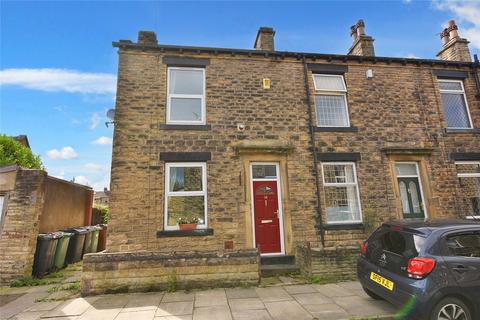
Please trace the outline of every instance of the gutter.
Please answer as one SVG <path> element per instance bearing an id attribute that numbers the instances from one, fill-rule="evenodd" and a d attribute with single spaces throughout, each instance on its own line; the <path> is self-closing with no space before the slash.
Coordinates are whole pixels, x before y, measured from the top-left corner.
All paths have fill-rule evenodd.
<path id="1" fill-rule="evenodd" d="M 112 43 L 112 47 L 134 49 L 141 51 L 152 50 L 163 53 L 167 51 L 174 51 L 181 54 L 186 53 L 196 54 L 207 53 L 216 55 L 223 54 L 236 55 L 234 54 L 244 55 L 251 57 L 280 58 L 278 59 L 290 58 L 294 58 L 298 60 L 309 59 L 313 61 L 317 60 L 325 60 L 328 62 L 336 61 L 345 62 L 352 61 L 377 63 L 381 62 L 389 64 L 393 63 L 397 63 L 402 65 L 411 64 L 419 66 L 423 65 L 445 67 L 451 66 L 460 67 L 467 67 L 474 68 L 474 62 L 453 61 L 433 59 L 403 58 L 397 57 L 362 56 L 333 54 L 311 53 L 302 52 L 280 51 L 270 51 L 254 49 L 221 48 L 211 47 L 189 46 L 158 44 L 144 44 L 134 43 L 129 40 L 122 40 Z"/>
<path id="2" fill-rule="evenodd" d="M 322 212 L 320 198 L 320 185 L 318 167 L 318 158 L 316 150 L 315 137 L 315 132 L 313 124 L 312 126 L 313 121 L 312 108 L 310 92 L 310 88 L 308 78 L 308 69 L 306 61 L 304 55 L 302 58 L 304 72 L 304 76 L 306 95 L 308 110 L 308 124 L 310 136 L 310 140 L 313 156 L 313 162 L 315 178 L 316 189 L 317 209 L 317 214 L 319 222 L 315 227 L 319 230 L 320 234 L 321 242 L 322 246 L 325 247 L 324 230 Z"/>
<path id="3" fill-rule="evenodd" d="M 480 81 L 478 72 L 478 68 L 480 64 L 479 61 L 477 54 L 474 55 L 473 72 L 475 81 L 477 92 L 476 96 L 477 100 L 480 100 Z"/>

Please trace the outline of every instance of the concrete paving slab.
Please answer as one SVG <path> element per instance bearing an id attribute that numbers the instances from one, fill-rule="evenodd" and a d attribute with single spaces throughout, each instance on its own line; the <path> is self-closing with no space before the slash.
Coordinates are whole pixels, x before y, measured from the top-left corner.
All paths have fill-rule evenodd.
<path id="1" fill-rule="evenodd" d="M 227 288 L 226 290 L 225 288 L 227 298 L 230 299 L 252 298 L 258 298 L 258 296 L 254 288 Z"/>
<path id="2" fill-rule="evenodd" d="M 347 281 L 345 282 L 340 282 L 336 284 L 340 286 L 341 287 L 345 288 L 348 290 L 363 290 L 361 284 L 357 281 Z"/>
<path id="3" fill-rule="evenodd" d="M 78 298 L 66 301 L 61 304 L 54 309 L 48 312 L 41 316 L 41 318 L 63 317 L 68 316 L 78 316 L 83 314 L 87 309 L 91 308 L 92 304 L 99 298 L 95 297 L 90 297 L 88 298 Z"/>
<path id="4" fill-rule="evenodd" d="M 177 302 L 161 303 L 156 311 L 156 312 L 155 316 L 159 317 L 160 316 L 170 316 L 189 315 L 193 314 L 193 306 L 194 302 L 192 301 L 188 301 L 184 302 Z"/>
<path id="5" fill-rule="evenodd" d="M 61 301 L 53 301 L 51 302 L 39 302 L 35 303 L 32 307 L 28 308 L 27 311 L 48 311 L 52 310 L 58 306 L 63 302 Z"/>
<path id="6" fill-rule="evenodd" d="M 284 289 L 290 294 L 313 293 L 318 292 L 315 287 L 314 287 L 311 285 L 289 285 L 287 286 L 283 286 Z"/>
<path id="7" fill-rule="evenodd" d="M 347 311 L 350 315 L 355 316 L 366 316 L 371 317 L 391 314 L 395 313 L 396 309 L 394 306 L 384 301 L 376 301 L 370 298 L 366 298 L 357 296 L 350 296 L 348 297 L 337 297 L 333 298 L 334 302 L 341 307 Z"/>
<path id="8" fill-rule="evenodd" d="M 233 311 L 254 310 L 261 309 L 265 309 L 265 306 L 263 302 L 258 298 L 247 298 L 245 299 L 230 299 L 229 302 L 230 309 Z"/>
<path id="9" fill-rule="evenodd" d="M 188 293 L 180 291 L 178 292 L 169 292 L 165 293 L 162 299 L 162 302 L 173 302 L 190 301 L 194 301 L 194 294 L 192 293 Z"/>
<path id="10" fill-rule="evenodd" d="M 210 306 L 208 307 L 202 307 L 196 308 L 194 309 L 193 320 L 232 320 L 232 318 L 229 307 L 227 306 Z"/>
<path id="11" fill-rule="evenodd" d="M 256 288 L 256 292 L 262 301 L 265 302 L 284 301 L 294 299 L 281 287 L 268 287 L 264 288 Z"/>
<path id="12" fill-rule="evenodd" d="M 324 285 L 314 285 L 317 291 L 324 295 L 328 297 L 342 297 L 355 295 L 355 293 L 350 290 L 348 290 L 336 284 L 326 284 Z"/>
<path id="13" fill-rule="evenodd" d="M 318 304 L 304 305 L 304 308 L 309 312 L 316 318 L 324 320 L 333 320 L 349 318 L 349 315 L 346 310 L 334 303 L 329 303 L 325 304 Z"/>
<path id="14" fill-rule="evenodd" d="M 165 316 L 153 318 L 156 320 L 192 320 L 193 315 L 182 315 L 180 316 Z"/>
<path id="15" fill-rule="evenodd" d="M 119 314 L 121 310 L 121 308 L 101 309 L 90 308 L 89 310 L 88 310 L 80 316 L 79 315 L 78 320 L 114 320 Z M 54 320 L 63 320 L 63 318 L 59 318 L 57 319 L 51 319 Z"/>
<path id="16" fill-rule="evenodd" d="M 45 313 L 47 311 L 27 311 L 19 314 L 9 319 L 16 320 L 39 320 L 41 315 Z M 1 314 L 0 312 L 0 316 L 1 318 Z"/>
<path id="17" fill-rule="evenodd" d="M 232 314 L 233 320 L 273 320 L 267 310 L 243 310 L 241 311 L 233 311 Z"/>
<path id="18" fill-rule="evenodd" d="M 227 305 L 227 301 L 226 294 L 224 289 L 213 289 L 215 290 L 211 290 L 199 291 L 195 293 L 195 307 L 205 307 L 210 306 Z"/>
<path id="19" fill-rule="evenodd" d="M 134 320 L 132 319 L 139 320 L 153 320 L 155 316 L 155 310 L 142 310 L 144 311 L 127 312 L 123 312 L 119 313 L 115 319 L 116 320 Z"/>
<path id="20" fill-rule="evenodd" d="M 298 302 L 303 305 L 310 304 L 317 304 L 333 303 L 332 299 L 327 297 L 320 293 L 316 292 L 317 293 L 309 293 L 299 294 L 293 295 L 294 299 Z"/>
<path id="21" fill-rule="evenodd" d="M 303 308 L 295 301 L 278 301 L 276 302 L 269 302 L 265 303 L 268 311 L 272 318 L 276 320 L 293 320 L 291 319 L 300 320 L 308 320 L 313 319 L 313 316 L 309 313 Z"/>
<path id="22" fill-rule="evenodd" d="M 150 310 L 156 310 L 160 302 L 163 297 L 163 293 L 149 293 L 145 294 L 134 294 L 130 296 L 128 302 L 122 310 L 122 312 L 130 312 Z"/>
<path id="23" fill-rule="evenodd" d="M 98 299 L 92 302 L 92 307 L 98 310 L 107 309 L 112 309 L 119 308 L 121 309 L 125 307 L 129 300 L 129 295 L 123 294 L 118 294 L 116 295 L 111 295 L 99 296 Z"/>

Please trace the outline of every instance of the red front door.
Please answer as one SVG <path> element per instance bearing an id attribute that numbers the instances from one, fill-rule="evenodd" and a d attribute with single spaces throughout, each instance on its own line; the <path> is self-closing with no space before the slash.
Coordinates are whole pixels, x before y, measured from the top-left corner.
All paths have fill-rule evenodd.
<path id="1" fill-rule="evenodd" d="M 261 253 L 281 253 L 280 227 L 279 216 L 278 196 L 277 189 L 277 181 L 254 181 L 253 184 L 254 210 L 255 234 L 256 246 Z"/>

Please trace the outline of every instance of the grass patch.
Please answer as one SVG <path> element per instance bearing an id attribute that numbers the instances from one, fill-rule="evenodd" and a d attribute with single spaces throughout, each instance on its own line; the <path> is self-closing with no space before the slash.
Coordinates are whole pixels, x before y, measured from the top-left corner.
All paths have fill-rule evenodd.
<path id="1" fill-rule="evenodd" d="M 52 284 L 60 282 L 65 278 L 65 274 L 62 272 L 57 272 L 49 274 L 43 278 L 35 278 L 31 276 L 25 277 L 20 279 L 14 280 L 10 283 L 10 287 L 25 287 L 36 286 Z"/>

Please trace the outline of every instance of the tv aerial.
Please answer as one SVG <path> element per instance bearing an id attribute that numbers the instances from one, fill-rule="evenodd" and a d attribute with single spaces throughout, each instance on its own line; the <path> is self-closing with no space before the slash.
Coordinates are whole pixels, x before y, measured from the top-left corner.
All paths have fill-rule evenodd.
<path id="1" fill-rule="evenodd" d="M 106 115 L 109 120 L 110 121 L 106 121 L 105 124 L 108 129 L 109 125 L 110 124 L 115 124 L 114 117 L 115 119 L 115 109 L 113 108 L 107 111 Z"/>

